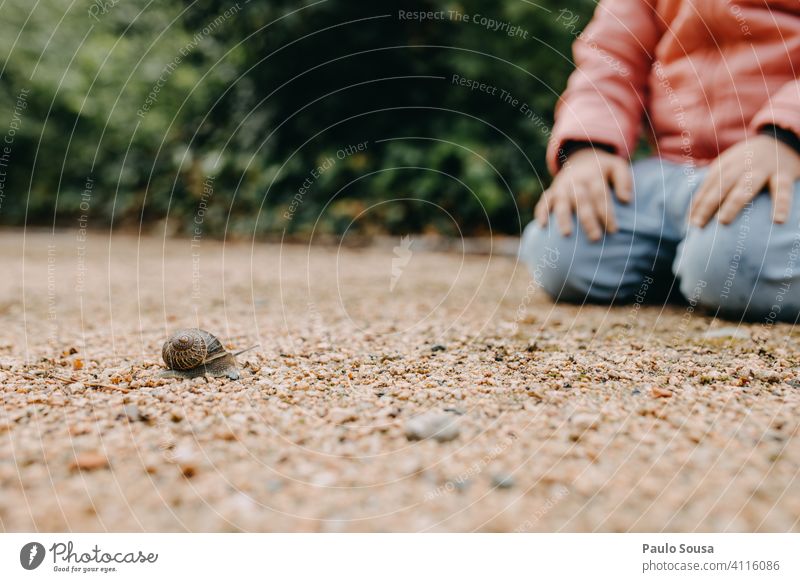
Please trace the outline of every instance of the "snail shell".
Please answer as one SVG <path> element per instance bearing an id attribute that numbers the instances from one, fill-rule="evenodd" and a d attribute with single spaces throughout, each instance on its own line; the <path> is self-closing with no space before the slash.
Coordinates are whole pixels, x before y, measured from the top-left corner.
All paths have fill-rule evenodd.
<path id="1" fill-rule="evenodd" d="M 202 329 L 193 328 L 178 331 L 165 341 L 162 350 L 162 358 L 169 368 L 175 370 L 188 370 L 199 366 L 226 353 L 220 341 L 213 335 Z"/>
<path id="2" fill-rule="evenodd" d="M 196 328 L 191 328 L 178 331 L 165 341 L 162 350 L 162 357 L 169 370 L 161 375 L 167 377 L 190 378 L 208 375 L 215 377 L 226 376 L 232 379 L 238 379 L 239 375 L 234 356 L 225 350 L 217 337 L 207 331 Z"/>

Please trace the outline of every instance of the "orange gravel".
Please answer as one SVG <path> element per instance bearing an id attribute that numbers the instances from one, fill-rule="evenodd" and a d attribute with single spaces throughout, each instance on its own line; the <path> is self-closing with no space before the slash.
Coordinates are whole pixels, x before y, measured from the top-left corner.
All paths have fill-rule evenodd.
<path id="1" fill-rule="evenodd" d="M 798 531 L 800 511 L 800 331 L 786 325 L 731 326 L 683 308 L 553 306 L 511 257 L 433 252 L 422 238 L 369 248 L 212 242 L 90 233 L 85 243 L 72 232 L 5 231 L 1 234 L 0 327 L 0 530 L 11 531 Z M 195 326 L 215 332 L 232 351 L 258 342 L 261 347 L 240 357 L 241 381 L 159 379 L 161 342 L 174 329 Z"/>

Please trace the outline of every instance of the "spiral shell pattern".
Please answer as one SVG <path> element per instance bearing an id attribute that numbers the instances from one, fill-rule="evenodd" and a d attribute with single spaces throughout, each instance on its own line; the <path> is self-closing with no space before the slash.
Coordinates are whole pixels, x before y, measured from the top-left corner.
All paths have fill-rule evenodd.
<path id="1" fill-rule="evenodd" d="M 176 331 L 164 344 L 162 350 L 162 357 L 168 368 L 175 370 L 189 370 L 203 365 L 207 362 L 225 353 L 221 343 L 215 336 L 204 330 L 195 328 Z"/>

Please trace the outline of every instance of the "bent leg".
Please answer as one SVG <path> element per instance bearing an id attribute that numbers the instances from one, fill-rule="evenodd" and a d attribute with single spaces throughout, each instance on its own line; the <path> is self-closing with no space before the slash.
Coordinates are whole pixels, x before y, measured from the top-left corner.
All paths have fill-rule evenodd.
<path id="1" fill-rule="evenodd" d="M 796 321 L 800 315 L 800 182 L 796 186 L 791 215 L 784 225 L 772 223 L 772 201 L 768 193 L 761 193 L 744 209 L 732 224 L 724 226 L 714 219 L 703 229 L 691 227 L 679 248 L 679 253 L 674 266 L 674 272 L 680 279 L 680 291 L 689 299 L 727 318 L 739 320 L 760 320 L 770 323 L 777 321 Z"/>
<path id="2" fill-rule="evenodd" d="M 573 216 L 573 234 L 568 237 L 561 236 L 552 218 L 544 229 L 533 223 L 529 224 L 523 235 L 519 256 L 528 266 L 536 282 L 555 300 L 577 303 L 651 302 L 662 301 L 669 295 L 674 279 L 671 269 L 680 237 L 679 230 L 668 217 L 665 202 L 669 196 L 688 198 L 692 194 L 681 167 L 656 158 L 652 158 L 633 164 L 634 198 L 630 204 L 621 204 L 614 197 L 614 210 L 619 228 L 617 233 L 607 234 L 598 242 L 590 242 Z"/>

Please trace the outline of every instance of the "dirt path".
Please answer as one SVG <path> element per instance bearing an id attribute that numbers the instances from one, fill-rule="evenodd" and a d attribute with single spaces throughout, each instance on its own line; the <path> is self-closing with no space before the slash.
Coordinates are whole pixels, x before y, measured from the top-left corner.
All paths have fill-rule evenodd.
<path id="1" fill-rule="evenodd" d="M 519 531 L 800 530 L 800 371 L 800 331 L 784 325 L 742 327 L 736 336 L 704 340 L 705 330 L 728 326 L 677 307 L 662 309 L 555 307 L 528 285 L 528 275 L 507 257 L 466 256 L 386 249 L 363 250 L 199 242 L 91 235 L 84 244 L 72 233 L 27 233 L 15 232 L 0 233 L 2 272 L 0 283 L 0 492 L 0 530 L 293 531 Z M 242 381 L 160 380 L 160 347 L 169 329 L 197 325 L 215 332 L 232 348 L 261 343 L 261 349 L 241 357 Z M 437 411 L 457 425 L 453 441 L 407 439 L 408 420 L 424 411 Z"/>

